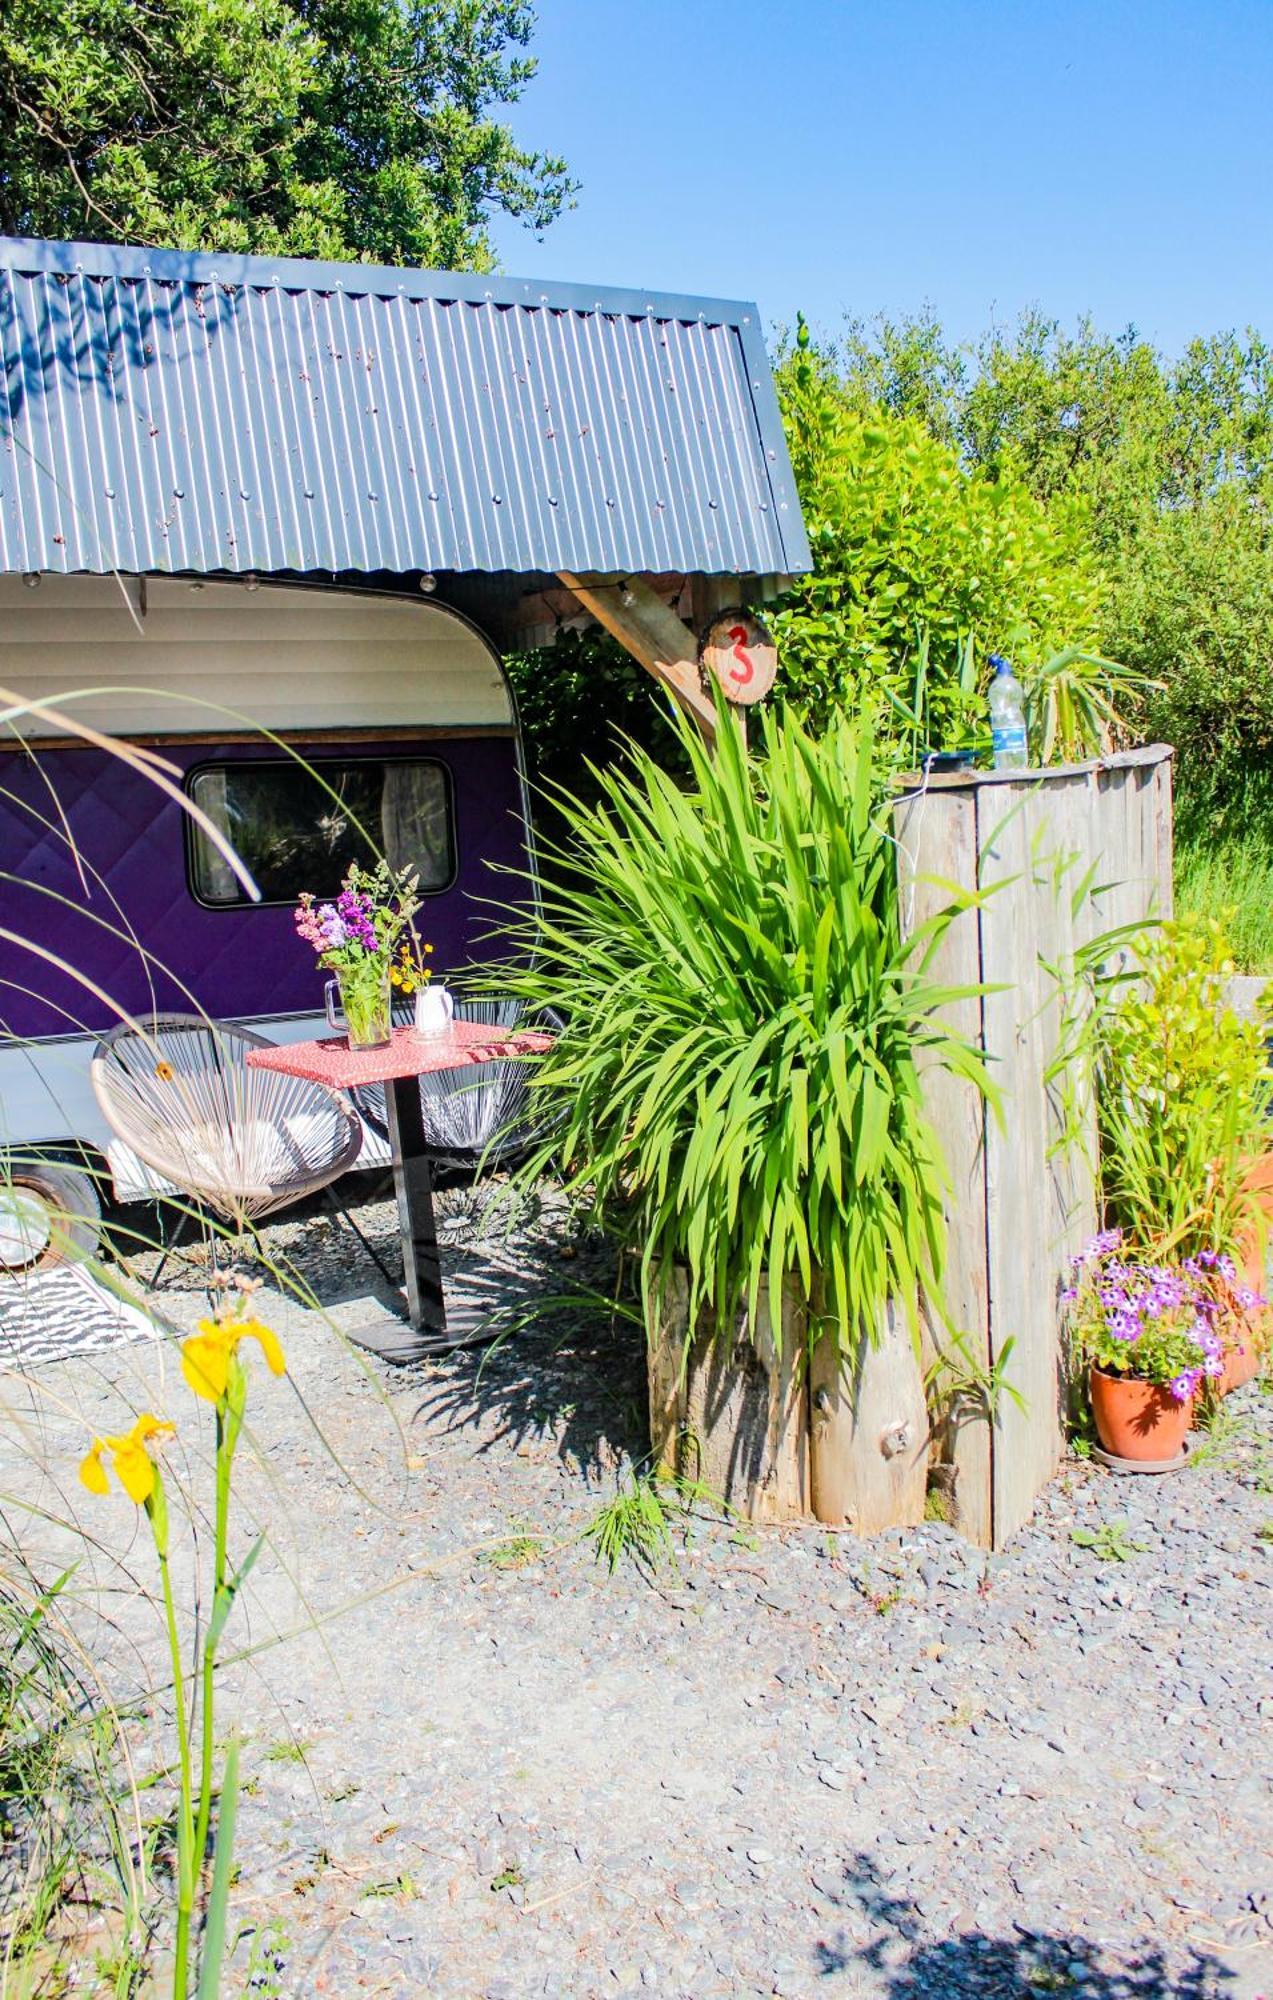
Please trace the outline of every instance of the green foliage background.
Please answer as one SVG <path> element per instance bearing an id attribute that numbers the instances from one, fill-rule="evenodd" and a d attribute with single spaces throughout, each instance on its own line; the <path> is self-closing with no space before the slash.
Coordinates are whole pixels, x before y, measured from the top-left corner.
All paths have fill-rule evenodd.
<path id="1" fill-rule="evenodd" d="M 777 618 L 784 689 L 821 725 L 842 705 L 856 710 L 887 688 L 906 705 L 922 644 L 935 705 L 929 717 L 932 748 L 949 742 L 958 711 L 957 688 L 963 647 L 971 641 L 982 662 L 995 650 L 1037 663 L 1067 643 L 1093 645 L 1100 630 L 1104 578 L 1093 553 L 1087 504 L 1067 496 L 1049 509 L 1021 479 L 970 475 L 953 440 L 936 435 L 916 413 L 859 397 L 838 370 L 833 353 L 816 349 L 803 322 L 779 369 L 779 394 L 816 569 L 788 595 Z"/>
<path id="2" fill-rule="evenodd" d="M 1145 717 L 1148 730 L 1177 745 L 1179 800 L 1187 843 L 1194 830 L 1236 839 L 1269 795 L 1273 744 L 1273 357 L 1258 333 L 1227 333 L 1195 340 L 1173 361 L 1132 330 L 1113 338 L 1082 321 L 1072 334 L 1038 313 L 965 349 L 949 344 L 931 313 L 909 321 L 853 325 L 833 352 L 837 377 L 854 407 L 912 419 L 956 453 L 968 476 L 1023 485 L 1059 524 L 1081 509 L 1083 541 L 1104 579 L 1094 637 L 1102 651 L 1164 684 Z"/>
<path id="3" fill-rule="evenodd" d="M 69 0 L 6 0 L 0 11 L 0 229 L 7 233 L 482 269 L 492 262 L 485 220 L 502 210 L 541 230 L 559 214 L 574 190 L 562 160 L 522 150 L 491 110 L 516 101 L 536 66 L 526 55 L 534 14 L 517 0 Z"/>
<path id="4" fill-rule="evenodd" d="M 921 654 L 927 678 L 923 734 L 936 746 L 957 741 L 971 720 L 959 687 L 962 646 L 972 645 L 977 685 L 983 686 L 990 651 L 1008 652 L 1026 681 L 1063 644 L 1087 648 L 1160 685 L 1134 717 L 1138 733 L 1177 746 L 1177 892 L 1184 910 L 1233 908 L 1233 939 L 1244 968 L 1273 971 L 1273 356 L 1256 333 L 1198 338 L 1174 361 L 1132 331 L 1113 338 L 1082 322 L 1072 333 L 1036 313 L 965 348 L 950 343 L 931 313 L 910 320 L 851 325 L 841 340 L 817 343 L 801 328 L 778 348 L 778 389 L 816 565 L 769 613 L 781 638 L 781 693 L 822 727 L 836 710 L 874 706 L 882 752 L 912 753 L 916 734 L 899 717 L 912 703 Z M 564 690 L 563 729 L 549 715 L 557 685 L 534 665 L 514 668 L 542 679 L 537 728 L 552 751 L 554 777 L 569 782 L 571 749 L 605 760 L 612 715 L 633 715 L 631 670 L 605 640 L 591 642 L 592 702 Z"/>

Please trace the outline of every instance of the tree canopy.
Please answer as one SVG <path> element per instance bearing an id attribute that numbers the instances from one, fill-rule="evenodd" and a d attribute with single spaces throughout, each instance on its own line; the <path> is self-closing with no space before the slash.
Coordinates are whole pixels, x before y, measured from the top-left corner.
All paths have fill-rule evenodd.
<path id="1" fill-rule="evenodd" d="M 488 219 L 501 211 L 542 230 L 569 204 L 574 188 L 561 159 L 522 150 L 495 113 L 516 101 L 536 67 L 527 50 L 535 17 L 519 0 L 7 0 L 0 12 L 0 229 L 8 233 L 457 268 L 489 268 Z"/>

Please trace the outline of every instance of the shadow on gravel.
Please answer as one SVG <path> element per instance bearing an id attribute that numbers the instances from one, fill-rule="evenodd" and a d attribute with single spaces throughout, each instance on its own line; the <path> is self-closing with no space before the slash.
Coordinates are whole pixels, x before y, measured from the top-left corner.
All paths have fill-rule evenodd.
<path id="1" fill-rule="evenodd" d="M 450 1431 L 472 1430 L 475 1452 L 549 1446 L 569 1469 L 591 1484 L 648 1454 L 648 1402 L 643 1329 L 612 1304 L 618 1281 L 614 1249 L 600 1238 L 585 1238 L 563 1249 L 560 1243 L 541 1244 L 519 1259 L 514 1273 L 519 1293 L 504 1316 L 506 1330 L 487 1351 L 463 1351 L 434 1366 L 417 1410 L 421 1417 Z M 466 1282 L 457 1271 L 457 1293 Z"/>
<path id="2" fill-rule="evenodd" d="M 919 1909 L 909 1898 L 889 1893 L 869 1855 L 860 1855 L 845 1867 L 843 1889 L 828 1899 L 855 1917 L 853 1928 L 860 1931 L 863 1919 L 877 1934 L 863 1944 L 842 1930 L 814 1944 L 814 1970 L 840 1994 L 869 1993 L 873 2000 L 1039 2000 L 1042 1995 L 1072 1996 L 1072 2000 L 1264 2000 L 1255 1950 L 1241 1956 L 1250 1969 L 1241 1971 L 1210 1952 L 1189 1948 L 1185 1964 L 1148 1940 L 1110 1969 L 1104 1949 L 1085 1937 L 1014 1927 L 1014 1935 L 1000 1938 L 968 1930 L 934 1942 Z"/>

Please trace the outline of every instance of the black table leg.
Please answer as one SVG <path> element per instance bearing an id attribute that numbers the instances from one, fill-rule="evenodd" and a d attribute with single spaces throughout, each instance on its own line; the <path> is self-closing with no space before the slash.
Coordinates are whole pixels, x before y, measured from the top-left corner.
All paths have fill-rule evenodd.
<path id="1" fill-rule="evenodd" d="M 391 1081 L 386 1087 L 389 1141 L 391 1147 L 405 1279 L 408 1318 L 411 1326 L 428 1337 L 441 1339 L 446 1333 L 446 1314 L 438 1248 L 431 1173 L 423 1123 L 420 1087 L 415 1076 Z"/>
<path id="2" fill-rule="evenodd" d="M 347 1338 L 384 1360 L 404 1364 L 467 1347 L 489 1344 L 496 1334 L 486 1317 L 470 1308 L 453 1313 L 448 1327 L 437 1239 L 430 1160 L 424 1129 L 419 1083 L 415 1076 L 391 1081 L 386 1086 L 388 1136 L 391 1149 L 405 1280 L 407 1322 L 387 1319 L 377 1325 L 347 1329 Z"/>

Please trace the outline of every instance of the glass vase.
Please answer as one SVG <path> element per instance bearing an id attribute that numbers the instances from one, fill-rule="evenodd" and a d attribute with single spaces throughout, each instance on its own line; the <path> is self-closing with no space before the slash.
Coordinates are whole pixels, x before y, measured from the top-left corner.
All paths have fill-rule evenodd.
<path id="1" fill-rule="evenodd" d="M 327 986 L 327 1007 L 329 1024 L 337 1029 L 344 1025 L 350 1050 L 362 1050 L 382 1047 L 389 1043 L 392 1031 L 390 974 L 387 968 L 377 975 L 364 970 L 355 975 L 338 974 Z M 339 1019 L 334 1004 L 334 996 L 338 999 Z"/>

